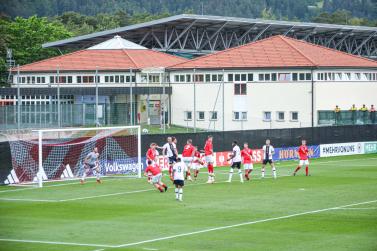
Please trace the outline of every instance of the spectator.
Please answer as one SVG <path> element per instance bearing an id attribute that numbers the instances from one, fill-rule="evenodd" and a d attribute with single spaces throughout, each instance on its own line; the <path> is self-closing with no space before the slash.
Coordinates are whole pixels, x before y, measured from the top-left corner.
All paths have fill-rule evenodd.
<path id="1" fill-rule="evenodd" d="M 367 115 L 368 109 L 364 103 L 363 106 L 358 110 L 361 112 L 363 124 L 367 124 Z"/>
<path id="2" fill-rule="evenodd" d="M 371 104 L 371 107 L 369 111 L 370 113 L 370 119 L 372 124 L 375 124 L 376 122 L 376 111 L 373 104 L 372 106 Z"/>
<path id="3" fill-rule="evenodd" d="M 351 120 L 352 124 L 355 124 L 356 122 L 356 115 L 357 109 L 355 105 L 356 104 L 353 104 L 349 111 L 351 111 Z"/>
<path id="4" fill-rule="evenodd" d="M 337 104 L 334 110 L 335 116 L 335 124 L 338 125 L 341 119 L 341 110 Z"/>

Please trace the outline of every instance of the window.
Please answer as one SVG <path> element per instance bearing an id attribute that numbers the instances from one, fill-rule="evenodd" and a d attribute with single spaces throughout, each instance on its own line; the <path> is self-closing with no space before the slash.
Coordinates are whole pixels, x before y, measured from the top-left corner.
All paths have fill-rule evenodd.
<path id="1" fill-rule="evenodd" d="M 223 81 L 223 75 L 221 74 L 212 74 L 212 82 L 218 82 Z"/>
<path id="2" fill-rule="evenodd" d="M 233 81 L 234 77 L 233 79 L 233 74 L 228 74 L 228 80 L 229 82 Z"/>
<path id="3" fill-rule="evenodd" d="M 298 112 L 291 112 L 291 121 L 298 121 Z"/>
<path id="4" fill-rule="evenodd" d="M 119 75 L 116 75 L 115 78 L 115 83 L 119 83 Z"/>
<path id="5" fill-rule="evenodd" d="M 109 76 L 105 76 L 105 83 L 108 83 L 109 81 Z"/>
<path id="6" fill-rule="evenodd" d="M 198 115 L 197 120 L 205 120 L 205 112 L 203 111 L 198 111 L 197 114 Z"/>
<path id="7" fill-rule="evenodd" d="M 45 77 L 41 77 L 41 83 L 45 83 Z"/>
<path id="8" fill-rule="evenodd" d="M 266 74 L 264 75 L 265 81 L 270 81 L 270 74 Z"/>
<path id="9" fill-rule="evenodd" d="M 110 79 L 109 81 L 112 83 L 114 83 L 114 76 L 110 76 L 109 80 Z M 85 80 L 85 77 L 84 78 Z M 85 81 L 84 80 L 84 82 L 85 82 Z"/>
<path id="10" fill-rule="evenodd" d="M 246 95 L 247 93 L 247 84 L 234 84 L 234 95 Z"/>
<path id="11" fill-rule="evenodd" d="M 355 73 L 355 79 L 357 80 L 361 80 L 361 74 L 359 73 Z"/>
<path id="12" fill-rule="evenodd" d="M 292 80 L 291 75 L 290 73 L 279 73 L 278 76 L 279 77 L 279 81 L 290 81 Z"/>
<path id="13" fill-rule="evenodd" d="M 298 81 L 298 73 L 292 73 L 292 80 L 294 81 Z"/>
<path id="14" fill-rule="evenodd" d="M 260 81 L 264 81 L 264 74 L 259 74 L 258 80 Z"/>
<path id="15" fill-rule="evenodd" d="M 277 121 L 284 121 L 285 119 L 285 113 L 280 111 L 278 112 L 277 113 Z"/>
<path id="16" fill-rule="evenodd" d="M 195 76 L 194 81 L 197 82 L 203 82 L 204 80 L 204 75 L 202 74 L 196 74 L 198 75 L 193 75 Z"/>
<path id="17" fill-rule="evenodd" d="M 218 75 L 214 74 L 212 76 L 212 82 L 217 82 L 217 76 Z"/>
<path id="18" fill-rule="evenodd" d="M 131 81 L 131 77 L 130 76 L 126 76 L 126 82 L 130 82 Z"/>
<path id="19" fill-rule="evenodd" d="M 253 81 L 253 75 L 254 74 L 250 73 L 248 75 L 248 80 L 249 82 Z"/>
<path id="20" fill-rule="evenodd" d="M 121 75 L 120 78 L 120 83 L 124 83 L 124 75 Z"/>
<path id="21" fill-rule="evenodd" d="M 304 74 L 306 75 L 306 80 L 308 80 L 308 81 L 312 79 L 312 75 L 313 74 L 309 73 Z"/>
<path id="22" fill-rule="evenodd" d="M 54 76 L 50 76 L 50 83 L 54 83 Z M 81 83 L 81 80 L 80 82 L 78 81 L 76 82 Z M 79 78 L 79 77 L 78 76 L 78 78 Z"/>
<path id="23" fill-rule="evenodd" d="M 179 75 L 175 75 L 174 78 L 174 82 L 179 82 Z"/>
<path id="24" fill-rule="evenodd" d="M 210 120 L 217 120 L 218 119 L 217 115 L 217 111 L 211 111 L 210 114 Z"/>
<path id="25" fill-rule="evenodd" d="M 68 76 L 67 79 L 67 83 L 72 83 L 72 76 Z"/>
<path id="26" fill-rule="evenodd" d="M 235 81 L 240 81 L 240 74 L 235 74 Z"/>
<path id="27" fill-rule="evenodd" d="M 304 73 L 300 73 L 299 75 L 299 79 L 300 81 L 304 81 L 305 79 L 305 74 Z"/>
<path id="28" fill-rule="evenodd" d="M 271 80 L 273 81 L 277 81 L 277 74 L 276 73 L 272 73 L 271 76 Z"/>
<path id="29" fill-rule="evenodd" d="M 211 82 L 211 75 L 209 74 L 205 74 L 205 82 Z"/>
<path id="30" fill-rule="evenodd" d="M 263 120 L 266 121 L 271 121 L 271 112 L 267 111 L 266 111 L 264 112 L 263 113 Z"/>
<path id="31" fill-rule="evenodd" d="M 345 80 L 351 80 L 351 73 L 345 73 Z"/>
<path id="32" fill-rule="evenodd" d="M 186 74 L 186 82 L 191 82 L 191 75 L 190 74 Z"/>
<path id="33" fill-rule="evenodd" d="M 233 112 L 233 120 L 242 121 L 246 121 L 247 119 L 247 112 L 242 112 L 237 111 Z"/>
<path id="34" fill-rule="evenodd" d="M 247 75 L 245 74 L 241 74 L 241 81 L 246 81 L 247 77 Z"/>
<path id="35" fill-rule="evenodd" d="M 192 120 L 192 112 L 190 111 L 185 111 L 184 114 L 184 119 L 187 121 Z"/>

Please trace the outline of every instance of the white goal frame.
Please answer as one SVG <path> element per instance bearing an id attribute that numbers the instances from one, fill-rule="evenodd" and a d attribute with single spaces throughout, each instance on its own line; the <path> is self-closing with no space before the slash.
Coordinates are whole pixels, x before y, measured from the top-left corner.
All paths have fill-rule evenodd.
<path id="1" fill-rule="evenodd" d="M 43 134 L 49 132 L 63 132 L 86 131 L 96 131 L 101 130 L 118 129 L 122 130 L 123 129 L 137 129 L 138 153 L 137 159 L 138 163 L 137 162 L 138 168 L 138 173 L 137 177 L 140 178 L 142 177 L 142 172 L 141 174 L 142 169 L 141 156 L 141 127 L 138 125 L 134 126 L 126 126 L 104 127 L 100 127 L 78 128 L 65 128 L 51 129 L 47 129 L 33 130 L 33 132 L 37 132 L 38 134 L 38 172 L 37 176 L 38 184 L 39 187 L 43 187 L 43 179 L 42 174 L 44 173 L 43 162 Z"/>

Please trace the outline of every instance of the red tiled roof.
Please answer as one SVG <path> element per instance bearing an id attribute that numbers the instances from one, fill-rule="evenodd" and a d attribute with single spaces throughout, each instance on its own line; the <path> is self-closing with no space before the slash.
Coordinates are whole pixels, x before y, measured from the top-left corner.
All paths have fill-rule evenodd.
<path id="1" fill-rule="evenodd" d="M 98 70 L 118 70 L 139 69 L 153 67 L 166 67 L 187 61 L 187 59 L 152 50 L 140 49 L 118 49 L 116 50 L 82 50 L 60 56 L 59 56 L 20 66 L 20 71 L 25 72 L 45 72 L 56 71 L 58 67 L 60 71 L 80 71 L 95 70 L 98 66 Z M 11 70 L 16 71 L 16 67 Z"/>
<path id="2" fill-rule="evenodd" d="M 279 68 L 302 67 L 343 67 L 372 68 L 377 68 L 377 62 L 372 60 L 349 54 L 336 50 L 287 37 L 279 35 L 222 51 L 200 57 L 192 60 L 169 67 L 169 69 L 210 69 L 217 68 L 221 69 L 228 68 Z"/>

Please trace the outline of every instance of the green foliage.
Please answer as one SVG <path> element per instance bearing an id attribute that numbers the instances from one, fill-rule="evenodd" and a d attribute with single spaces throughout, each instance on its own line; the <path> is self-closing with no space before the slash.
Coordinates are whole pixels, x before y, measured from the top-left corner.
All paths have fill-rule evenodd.
<path id="1" fill-rule="evenodd" d="M 364 18 L 361 18 L 353 17 L 351 12 L 344 10 L 338 10 L 333 13 L 324 12 L 313 18 L 313 22 L 324 23 L 338 24 L 351 25 L 357 25 L 372 26 L 376 26 L 376 21 L 369 20 Z"/>

